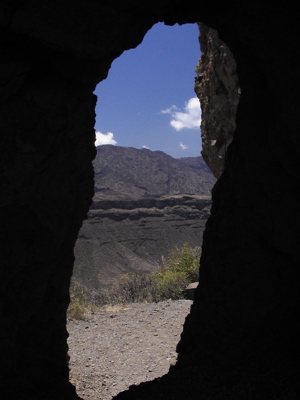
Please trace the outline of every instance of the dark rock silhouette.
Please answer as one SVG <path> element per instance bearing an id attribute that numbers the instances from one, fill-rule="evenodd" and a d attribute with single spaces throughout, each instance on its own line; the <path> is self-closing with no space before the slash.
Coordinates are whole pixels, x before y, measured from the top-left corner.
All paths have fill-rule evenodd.
<path id="1" fill-rule="evenodd" d="M 193 1 L 154 0 L 150 2 L 132 1 L 18 1 L 2 0 L 0 6 L 1 48 L 0 125 L 1 129 L 0 194 L 1 279 L 0 284 L 0 393 L 4 399 L 77 399 L 76 393 L 68 382 L 66 312 L 69 300 L 68 290 L 74 260 L 73 249 L 82 221 L 86 216 L 93 196 L 94 121 L 95 85 L 107 76 L 111 62 L 125 50 L 138 46 L 154 23 L 162 21 L 167 24 L 200 22 L 218 31 L 219 38 L 228 46 L 235 60 L 241 94 L 235 120 L 236 126 L 232 141 L 225 154 L 223 172 L 213 190 L 213 205 L 204 235 L 199 286 L 178 347 L 178 365 L 163 378 L 132 389 L 117 398 L 158 399 L 158 394 L 165 399 L 201 398 L 295 399 L 299 369 L 298 343 L 299 339 L 299 231 L 300 227 L 299 188 L 299 42 L 298 10 L 295 2 Z"/>
<path id="2" fill-rule="evenodd" d="M 200 101 L 202 112 L 201 131 L 202 135 L 202 155 L 216 177 L 219 178 L 223 171 L 227 149 L 232 141 L 236 126 L 235 119 L 241 91 L 238 80 L 236 63 L 232 53 L 226 44 L 220 40 L 216 30 L 209 28 L 202 24 L 199 24 L 200 31 L 199 40 L 202 54 L 196 69 L 197 76 L 195 79 L 195 91 Z"/>

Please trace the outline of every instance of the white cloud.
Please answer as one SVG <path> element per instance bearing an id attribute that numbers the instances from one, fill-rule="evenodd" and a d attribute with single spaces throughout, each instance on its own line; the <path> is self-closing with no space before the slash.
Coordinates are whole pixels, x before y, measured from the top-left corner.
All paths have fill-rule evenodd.
<path id="1" fill-rule="evenodd" d="M 180 146 L 182 150 L 186 150 L 188 147 L 188 146 L 181 142 L 180 141 L 179 146 Z"/>
<path id="2" fill-rule="evenodd" d="M 105 134 L 102 133 L 98 131 L 96 134 L 95 146 L 98 147 L 98 146 L 110 144 L 111 145 L 116 145 L 117 143 L 118 142 L 114 139 L 114 135 L 112 132 L 108 132 Z"/>
<path id="3" fill-rule="evenodd" d="M 172 114 L 174 112 L 176 112 L 174 111 L 179 109 L 174 105 L 173 105 L 169 108 L 161 111 L 162 114 Z"/>
<path id="4" fill-rule="evenodd" d="M 177 131 L 184 129 L 189 129 L 200 128 L 201 120 L 201 112 L 199 99 L 197 97 L 193 97 L 188 100 L 185 104 L 183 111 L 181 111 L 174 105 L 167 109 L 160 112 L 166 114 L 170 114 L 171 118 L 170 125 Z"/>
<path id="5" fill-rule="evenodd" d="M 145 149 L 149 149 L 149 147 L 145 145 L 143 145 L 142 148 Z"/>

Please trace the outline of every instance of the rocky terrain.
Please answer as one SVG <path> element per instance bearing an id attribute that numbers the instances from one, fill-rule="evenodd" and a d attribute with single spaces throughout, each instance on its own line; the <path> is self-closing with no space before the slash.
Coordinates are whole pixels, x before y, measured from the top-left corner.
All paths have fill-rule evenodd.
<path id="1" fill-rule="evenodd" d="M 199 246 L 206 221 L 210 213 L 211 200 L 210 193 L 214 180 L 200 156 L 196 158 L 175 159 L 162 152 L 154 152 L 144 149 L 123 148 L 112 146 L 100 146 L 95 161 L 95 183 L 96 191 L 89 214 L 80 231 L 75 248 L 75 264 L 73 282 L 89 291 L 96 291 L 115 282 L 121 274 L 140 271 L 150 272 L 155 270 L 172 249 L 185 243 L 195 246 Z"/>
<path id="2" fill-rule="evenodd" d="M 70 361 L 70 378 L 75 387 L 78 394 L 85 400 L 110 400 L 119 393 L 129 388 L 130 385 L 135 385 L 145 381 L 150 381 L 167 373 L 171 365 L 176 362 L 176 348 L 185 318 L 189 312 L 192 301 L 188 300 L 172 301 L 170 300 L 158 303 L 131 304 L 121 307 L 109 307 L 89 315 L 86 320 L 68 320 L 68 329 L 70 336 L 68 340 Z"/>

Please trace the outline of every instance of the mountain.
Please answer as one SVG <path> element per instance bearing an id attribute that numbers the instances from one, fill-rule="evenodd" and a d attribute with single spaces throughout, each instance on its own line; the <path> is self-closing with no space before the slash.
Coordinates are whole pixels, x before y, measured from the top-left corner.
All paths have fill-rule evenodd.
<path id="1" fill-rule="evenodd" d="M 215 180 L 204 163 L 201 157 L 175 159 L 160 151 L 119 147 L 106 145 L 97 148 L 97 156 L 94 162 L 95 176 L 95 194 L 88 218 L 82 225 L 75 247 L 75 261 L 73 283 L 88 292 L 96 292 L 116 282 L 121 274 L 135 272 L 150 272 L 155 271 L 172 249 L 187 242 L 192 246 L 199 246 L 206 221 L 210 213 L 211 200 L 210 193 Z"/>
<path id="2" fill-rule="evenodd" d="M 197 170 L 203 171 L 202 173 L 206 172 L 207 174 L 208 175 L 204 175 L 209 178 L 209 181 L 211 181 L 211 178 L 214 183 L 216 179 L 212 178 L 212 174 L 209 168 L 206 164 L 202 157 L 198 156 L 199 157 L 191 157 L 179 158 L 178 160 L 179 162 L 184 164 L 189 167 L 193 168 Z"/>
<path id="3" fill-rule="evenodd" d="M 175 159 L 161 151 L 151 151 L 147 149 L 142 149 L 128 148 L 109 145 L 106 145 L 97 147 L 97 155 L 94 161 L 96 199 L 103 196 L 128 198 L 157 197 L 168 195 L 187 194 L 198 194 L 210 196 L 210 192 L 215 180 L 208 168 L 201 157 Z"/>

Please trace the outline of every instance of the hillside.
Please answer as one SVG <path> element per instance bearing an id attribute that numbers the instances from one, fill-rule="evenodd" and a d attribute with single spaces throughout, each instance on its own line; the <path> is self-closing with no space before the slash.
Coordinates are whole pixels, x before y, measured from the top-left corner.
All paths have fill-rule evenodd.
<path id="1" fill-rule="evenodd" d="M 105 145 L 97 148 L 97 155 L 94 161 L 96 198 L 102 197 L 106 195 L 123 198 L 127 196 L 131 198 L 152 197 L 158 197 L 166 195 L 189 194 L 199 194 L 209 196 L 212 187 L 215 181 L 211 173 L 201 157 L 175 159 L 168 155 L 160 151 L 151 151 L 147 149 L 142 149 L 128 148 L 109 145 Z"/>
<path id="2" fill-rule="evenodd" d="M 75 248 L 75 263 L 73 281 L 88 291 L 96 291 L 115 282 L 121 274 L 141 271 L 150 272 L 155 270 L 172 249 L 186 242 L 193 246 L 198 246 L 202 241 L 202 235 L 206 221 L 210 213 L 210 191 L 213 185 L 214 179 L 200 157 L 193 158 L 175 159 L 162 152 L 110 146 L 100 146 L 95 162 L 95 184 L 96 190 L 93 203 L 90 209 L 89 216 L 81 228 Z"/>

